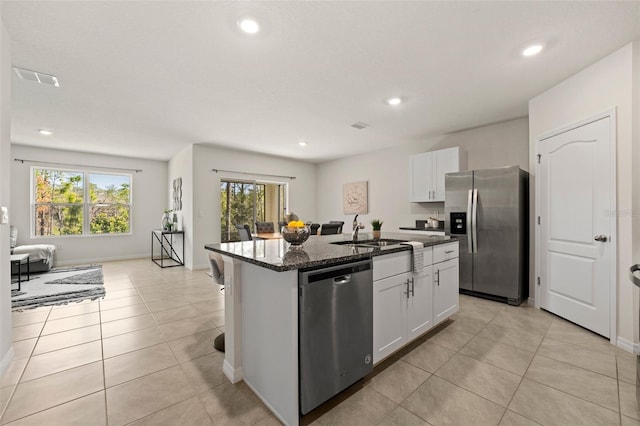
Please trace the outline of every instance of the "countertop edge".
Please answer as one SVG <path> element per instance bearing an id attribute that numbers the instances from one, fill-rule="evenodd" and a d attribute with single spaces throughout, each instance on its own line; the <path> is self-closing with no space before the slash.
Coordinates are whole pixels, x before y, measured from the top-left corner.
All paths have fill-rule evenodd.
<path id="1" fill-rule="evenodd" d="M 236 259 L 278 272 L 283 272 L 293 270 L 303 270 L 346 263 L 356 260 L 366 259 L 388 254 L 412 250 L 412 246 L 405 244 L 401 244 L 397 246 L 389 247 L 388 246 L 383 249 L 377 248 L 372 249 L 372 251 L 364 253 L 351 254 L 343 256 L 338 256 L 334 258 L 310 261 L 301 264 L 281 265 L 276 265 L 250 258 L 215 247 L 208 243 L 204 248 L 221 254 Z M 460 241 L 458 237 L 451 236 L 448 240 L 441 241 L 423 242 L 424 247 L 428 247 Z"/>

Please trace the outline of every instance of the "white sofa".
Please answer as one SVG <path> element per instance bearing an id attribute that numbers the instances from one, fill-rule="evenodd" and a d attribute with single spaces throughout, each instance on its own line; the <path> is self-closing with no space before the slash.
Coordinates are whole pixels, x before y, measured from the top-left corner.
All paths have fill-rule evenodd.
<path id="1" fill-rule="evenodd" d="M 29 254 L 29 268 L 30 272 L 42 272 L 50 270 L 54 263 L 55 247 L 56 246 L 48 244 L 26 245 L 17 246 L 17 228 L 10 226 L 10 242 L 11 254 Z M 23 272 L 26 273 L 26 265 L 22 265 Z M 12 274 L 18 274 L 17 268 L 16 271 L 12 270 Z"/>

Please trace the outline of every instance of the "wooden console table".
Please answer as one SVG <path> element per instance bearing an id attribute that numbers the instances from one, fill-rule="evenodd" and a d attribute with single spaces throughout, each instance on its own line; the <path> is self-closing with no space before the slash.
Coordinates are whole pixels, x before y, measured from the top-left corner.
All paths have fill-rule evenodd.
<path id="1" fill-rule="evenodd" d="M 184 266 L 184 255 L 185 251 L 184 246 L 184 231 L 167 231 L 158 229 L 152 231 L 151 244 L 151 257 L 152 261 L 162 268 L 180 266 Z M 182 244 L 181 256 L 177 253 L 175 246 L 179 239 L 181 246 Z M 160 250 L 159 257 L 154 256 L 154 246 L 158 245 Z"/>

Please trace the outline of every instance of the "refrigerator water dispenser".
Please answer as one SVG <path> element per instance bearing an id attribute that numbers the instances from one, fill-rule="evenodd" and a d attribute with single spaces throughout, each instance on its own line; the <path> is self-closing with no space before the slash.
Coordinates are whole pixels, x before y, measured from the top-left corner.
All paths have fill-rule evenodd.
<path id="1" fill-rule="evenodd" d="M 453 234 L 458 234 L 458 235 L 467 233 L 466 224 L 466 212 L 450 212 L 450 222 L 451 226 L 450 233 Z"/>

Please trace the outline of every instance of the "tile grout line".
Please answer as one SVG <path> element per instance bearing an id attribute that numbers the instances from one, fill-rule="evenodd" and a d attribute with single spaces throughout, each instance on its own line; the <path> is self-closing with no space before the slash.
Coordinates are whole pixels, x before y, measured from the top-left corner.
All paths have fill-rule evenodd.
<path id="1" fill-rule="evenodd" d="M 444 367 L 454 356 L 458 355 L 465 356 L 479 362 L 492 366 L 492 365 L 483 361 L 477 360 L 475 358 L 466 356 L 466 355 L 461 353 L 461 350 L 469 344 L 475 337 L 479 337 L 479 333 L 483 330 L 490 324 L 494 321 L 495 317 L 499 312 L 503 312 L 505 310 L 505 306 L 501 308 L 492 314 L 492 319 L 483 326 L 478 332 L 474 334 L 472 338 L 459 348 L 450 359 L 438 368 L 432 375 L 435 376 L 442 380 L 443 380 L 452 385 L 471 393 L 476 396 L 481 398 L 489 402 L 498 406 L 502 407 L 501 405 L 473 391 L 459 385 L 451 382 L 445 378 L 436 375 L 436 373 Z M 506 413 L 509 404 L 507 404 L 500 418 L 497 423 L 498 425 Z M 500 370 L 507 371 L 502 369 Z"/>
<path id="2" fill-rule="evenodd" d="M 622 425 L 622 413 L 621 404 L 620 383 L 620 377 L 618 359 L 617 353 L 615 356 L 616 366 L 616 377 L 618 404 L 618 411 L 620 424 Z"/>
<path id="3" fill-rule="evenodd" d="M 527 367 L 521 376 L 520 381 L 508 403 L 503 417 L 509 409 L 509 407 L 513 401 L 522 384 L 529 369 L 534 360 L 537 355 L 542 343 L 546 337 L 553 321 L 551 321 L 538 345 L 537 344 L 536 350 L 530 360 Z M 536 423 L 540 424 L 539 422 L 526 416 L 521 413 L 514 411 L 514 412 L 523 417 Z"/>
<path id="4" fill-rule="evenodd" d="M 104 397 L 104 407 L 105 425 L 109 425 L 109 413 L 107 393 L 106 380 L 105 358 L 104 353 L 104 342 L 102 328 L 102 311 L 101 300 L 98 300 L 99 323 L 100 325 L 99 330 L 100 336 L 101 352 L 102 374 L 103 387 Z M 104 281 L 105 291 L 105 296 L 107 289 L 107 282 L 105 276 L 105 283 Z"/>
<path id="5" fill-rule="evenodd" d="M 29 354 L 27 362 L 21 372 L 13 389 L 9 398 L 0 413 L 0 424 L 9 407 L 18 388 L 22 381 L 25 372 L 30 362 L 34 352 L 36 348 L 49 317 L 51 315 L 52 307 L 49 307 L 49 311 L 44 321 L 41 329 L 37 337 L 34 345 Z M 12 328 L 12 334 L 13 332 L 13 326 Z M 12 348 L 14 343 L 12 342 Z M 15 359 L 11 362 L 15 361 Z"/>

